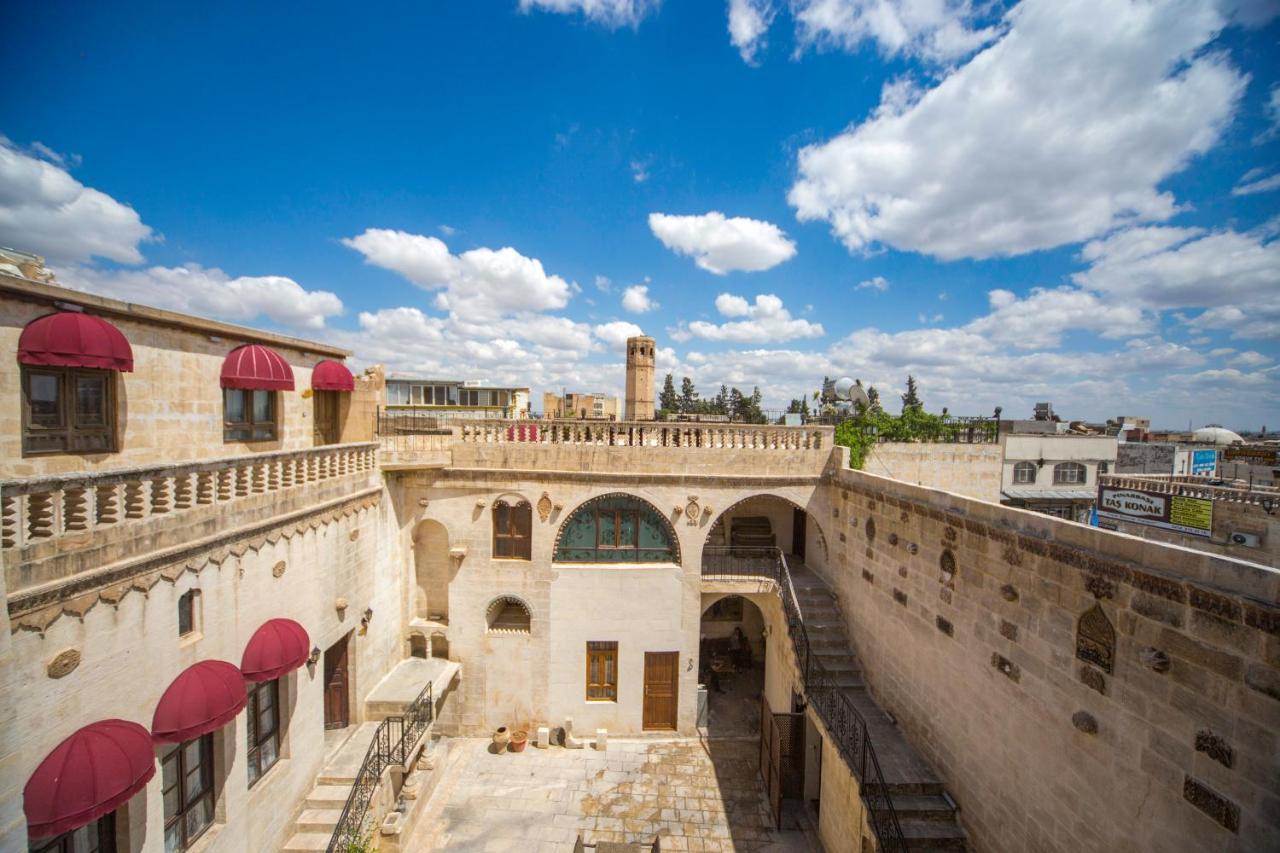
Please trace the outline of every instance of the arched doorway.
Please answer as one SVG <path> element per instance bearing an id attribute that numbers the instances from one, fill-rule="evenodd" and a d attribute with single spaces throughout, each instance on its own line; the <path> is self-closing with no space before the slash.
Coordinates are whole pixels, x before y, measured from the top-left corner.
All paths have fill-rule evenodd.
<path id="1" fill-rule="evenodd" d="M 805 509 L 792 501 L 775 495 L 763 494 L 745 498 L 721 512 L 709 529 L 704 548 L 704 563 L 715 556 L 757 554 L 764 549 L 776 548 L 787 555 L 788 562 L 794 566 L 805 565 L 825 568 L 828 556 L 827 543 L 821 527 Z"/>
<path id="2" fill-rule="evenodd" d="M 419 618 L 448 623 L 448 586 L 451 579 L 448 532 L 441 522 L 425 519 L 417 527 L 414 533 L 415 587 L 415 615 Z"/>
<path id="3" fill-rule="evenodd" d="M 760 697 L 764 687 L 767 655 L 765 617 L 758 605 L 743 595 L 707 593 L 703 595 L 699 640 L 699 684 L 705 688 L 706 709 L 699 708 L 699 727 L 705 728 L 709 736 L 737 737 L 759 734 Z"/>

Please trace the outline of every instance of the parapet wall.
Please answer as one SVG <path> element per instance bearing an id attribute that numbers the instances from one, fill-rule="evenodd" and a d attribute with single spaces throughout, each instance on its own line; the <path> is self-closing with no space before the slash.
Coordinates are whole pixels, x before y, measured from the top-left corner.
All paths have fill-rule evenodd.
<path id="1" fill-rule="evenodd" d="M 866 457 L 861 470 L 902 481 L 944 490 L 995 503 L 1000 502 L 1003 457 L 1001 444 L 894 443 L 876 444 Z"/>
<path id="2" fill-rule="evenodd" d="M 1280 573 L 1257 565 L 1144 540 L 856 471 L 840 470 L 830 482 L 834 537 L 830 575 L 873 693 L 942 777 L 978 850 L 1280 850 L 1280 607 Z"/>

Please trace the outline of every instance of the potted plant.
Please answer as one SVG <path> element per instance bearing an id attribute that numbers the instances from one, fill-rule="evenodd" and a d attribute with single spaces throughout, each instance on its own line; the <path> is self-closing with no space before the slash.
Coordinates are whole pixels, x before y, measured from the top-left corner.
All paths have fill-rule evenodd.
<path id="1" fill-rule="evenodd" d="M 501 753 L 506 749 L 510 738 L 510 734 L 507 727 L 503 726 L 496 730 L 492 737 L 493 742 L 496 752 Z"/>
<path id="2" fill-rule="evenodd" d="M 527 744 L 528 733 L 524 730 L 517 730 L 511 734 L 509 742 L 509 752 L 522 752 Z"/>

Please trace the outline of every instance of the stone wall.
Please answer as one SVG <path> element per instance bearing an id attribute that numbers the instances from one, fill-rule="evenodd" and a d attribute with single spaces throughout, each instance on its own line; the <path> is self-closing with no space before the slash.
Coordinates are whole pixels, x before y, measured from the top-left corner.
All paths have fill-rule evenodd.
<path id="1" fill-rule="evenodd" d="M 1280 850 L 1280 763 L 1277 748 L 1280 719 L 1280 573 L 1259 566 L 1143 540 L 855 471 L 841 471 L 829 486 L 830 500 L 840 508 L 841 526 L 828 577 L 837 593 L 870 688 L 881 705 L 896 716 L 909 740 L 931 762 L 960 806 L 960 818 L 977 850 Z"/>
<path id="2" fill-rule="evenodd" d="M 875 445 L 864 461 L 862 470 L 904 482 L 947 490 L 982 500 L 999 503 L 1001 495 L 1002 446 L 997 444 L 884 443 Z"/>

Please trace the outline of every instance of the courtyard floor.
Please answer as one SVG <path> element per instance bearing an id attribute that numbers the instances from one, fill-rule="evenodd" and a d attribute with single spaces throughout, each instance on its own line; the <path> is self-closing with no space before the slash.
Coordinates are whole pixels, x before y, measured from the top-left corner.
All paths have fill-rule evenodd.
<path id="1" fill-rule="evenodd" d="M 518 851 L 522 853 L 569 853 L 580 832 L 585 842 L 650 842 L 660 836 L 662 851 L 745 851 L 801 853 L 812 849 L 800 831 L 775 832 L 756 769 L 756 740 L 610 740 L 607 751 L 527 748 L 521 753 L 492 754 L 489 740 L 461 739 L 452 741 L 444 776 L 402 849 L 414 851 Z"/>

